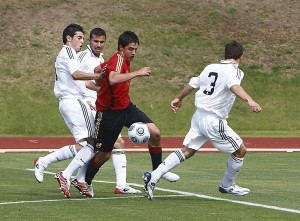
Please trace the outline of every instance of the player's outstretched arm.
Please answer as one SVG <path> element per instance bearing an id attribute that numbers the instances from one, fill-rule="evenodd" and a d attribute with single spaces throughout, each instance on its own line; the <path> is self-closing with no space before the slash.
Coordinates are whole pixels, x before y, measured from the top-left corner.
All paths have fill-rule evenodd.
<path id="1" fill-rule="evenodd" d="M 95 73 L 87 73 L 77 70 L 72 74 L 73 79 L 76 80 L 96 80 L 100 78 L 101 78 L 101 74 Z"/>
<path id="2" fill-rule="evenodd" d="M 171 109 L 175 114 L 177 110 L 181 107 L 182 101 L 186 96 L 192 92 L 194 88 L 189 85 L 186 85 L 185 87 L 177 97 L 172 101 L 171 102 Z"/>
<path id="3" fill-rule="evenodd" d="M 145 67 L 136 71 L 124 74 L 118 73 L 120 72 L 111 71 L 109 74 L 109 81 L 111 85 L 112 85 L 130 80 L 136 77 L 141 76 L 149 76 L 151 75 L 151 71 L 150 67 Z"/>
<path id="4" fill-rule="evenodd" d="M 247 93 L 240 85 L 233 85 L 230 89 L 234 94 L 243 100 L 246 101 L 251 108 L 253 112 L 260 112 L 262 109 L 259 104 L 256 103 Z"/>

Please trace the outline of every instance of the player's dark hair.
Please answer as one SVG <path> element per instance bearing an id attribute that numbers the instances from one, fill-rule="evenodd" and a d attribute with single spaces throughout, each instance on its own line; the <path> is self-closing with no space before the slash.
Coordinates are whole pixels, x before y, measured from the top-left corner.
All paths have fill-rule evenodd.
<path id="1" fill-rule="evenodd" d="M 73 38 L 73 36 L 77 33 L 75 32 L 80 32 L 84 33 L 83 27 L 77 24 L 72 23 L 72 24 L 69 25 L 64 29 L 62 39 L 63 37 L 63 43 L 66 44 L 67 40 L 67 36 L 69 36 Z"/>
<path id="2" fill-rule="evenodd" d="M 95 28 L 91 30 L 90 35 L 90 39 L 92 39 L 93 35 L 98 36 L 105 36 L 106 39 L 106 32 L 101 28 Z"/>
<path id="3" fill-rule="evenodd" d="M 233 41 L 229 43 L 225 46 L 225 54 L 224 58 L 227 59 L 234 59 L 236 60 L 242 57 L 243 53 L 243 48 L 241 44 L 236 41 Z"/>
<path id="4" fill-rule="evenodd" d="M 126 31 L 124 32 L 119 36 L 118 43 L 118 50 L 120 50 L 120 46 L 124 47 L 123 48 L 127 46 L 131 43 L 135 43 L 139 45 L 139 39 L 138 37 L 134 32 L 130 31 Z"/>

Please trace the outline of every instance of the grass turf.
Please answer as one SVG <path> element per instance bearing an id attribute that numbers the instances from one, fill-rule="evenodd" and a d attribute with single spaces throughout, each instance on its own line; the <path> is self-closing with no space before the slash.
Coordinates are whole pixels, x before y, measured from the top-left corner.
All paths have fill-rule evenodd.
<path id="1" fill-rule="evenodd" d="M 248 153 L 244 166 L 236 181 L 239 185 L 251 188 L 251 193 L 243 197 L 222 194 L 217 191 L 218 185 L 223 176 L 227 158 L 225 154 L 215 153 L 197 154 L 172 171 L 181 175 L 181 180 L 176 183 L 169 183 L 164 180 L 160 181 L 154 193 L 155 197 L 153 201 L 148 200 L 141 195 L 113 195 L 115 177 L 111 162 L 106 163 L 96 177 L 94 182 L 95 198 L 91 199 L 84 199 L 75 189 L 71 189 L 71 200 L 66 200 L 59 191 L 57 182 L 53 178 L 53 174 L 45 174 L 44 182 L 40 184 L 34 179 L 33 172 L 25 169 L 33 169 L 32 160 L 39 154 L 34 153 L 20 154 L 0 154 L 1 183 L 0 214 L 1 220 L 81 220 L 85 219 L 104 220 L 219 220 L 300 220 L 300 203 L 298 183 L 299 160 L 299 153 Z M 149 154 L 127 154 L 128 164 L 128 174 L 127 181 L 137 188 L 142 190 L 142 181 L 141 177 L 143 172 L 149 170 L 150 164 Z M 64 169 L 69 161 L 64 161 L 48 166 L 48 172 L 53 173 Z"/>

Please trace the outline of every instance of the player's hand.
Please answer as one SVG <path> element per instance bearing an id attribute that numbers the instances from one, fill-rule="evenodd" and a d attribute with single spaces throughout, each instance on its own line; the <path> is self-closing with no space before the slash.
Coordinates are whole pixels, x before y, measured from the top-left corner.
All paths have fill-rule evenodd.
<path id="1" fill-rule="evenodd" d="M 105 72 L 106 68 L 107 70 L 107 65 L 106 65 L 103 67 L 100 66 L 102 65 L 99 65 L 95 67 L 94 70 L 95 73 L 100 73 L 100 74 Z"/>
<path id="2" fill-rule="evenodd" d="M 260 106 L 260 105 L 253 101 L 249 101 L 248 103 L 252 110 L 252 111 L 257 113 L 263 110 L 262 109 Z"/>
<path id="3" fill-rule="evenodd" d="M 171 109 L 175 114 L 176 112 L 181 106 L 181 101 L 177 98 L 176 98 L 172 101 L 171 102 Z"/>
<path id="4" fill-rule="evenodd" d="M 151 71 L 150 67 L 145 67 L 139 70 L 138 71 L 137 75 L 140 76 L 150 76 L 151 75 Z"/>

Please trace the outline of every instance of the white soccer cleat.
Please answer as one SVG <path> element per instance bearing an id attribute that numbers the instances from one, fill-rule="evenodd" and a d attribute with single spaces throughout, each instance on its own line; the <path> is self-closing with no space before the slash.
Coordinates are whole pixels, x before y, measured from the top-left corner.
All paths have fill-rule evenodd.
<path id="1" fill-rule="evenodd" d="M 43 182 L 44 174 L 44 172 L 47 167 L 47 165 L 41 162 L 41 157 L 39 157 L 34 159 L 34 165 L 35 177 L 38 182 L 41 183 Z"/>
<path id="2" fill-rule="evenodd" d="M 155 182 L 151 182 L 151 180 L 152 176 L 150 172 L 145 172 L 142 178 L 143 178 L 145 184 L 144 188 L 145 192 L 145 196 L 150 200 L 152 200 L 154 196 L 153 193 L 153 192 L 155 188 L 156 183 Z"/>
<path id="3" fill-rule="evenodd" d="M 165 173 L 164 176 L 163 174 L 161 178 L 162 178 L 170 182 L 175 182 L 179 180 L 180 178 L 177 174 L 170 172 Z"/>
<path id="4" fill-rule="evenodd" d="M 221 193 L 225 193 L 232 194 L 238 196 L 242 196 L 247 194 L 251 191 L 247 188 L 243 188 L 235 184 L 231 185 L 233 186 L 225 187 L 221 186 L 220 185 L 219 190 Z"/>
<path id="5" fill-rule="evenodd" d="M 94 197 L 94 192 L 92 184 L 90 185 L 87 184 L 89 192 L 91 193 L 92 197 Z"/>
<path id="6" fill-rule="evenodd" d="M 138 194 L 142 193 L 141 191 L 133 188 L 128 185 L 126 185 L 122 187 L 116 187 L 114 191 L 115 194 Z"/>

